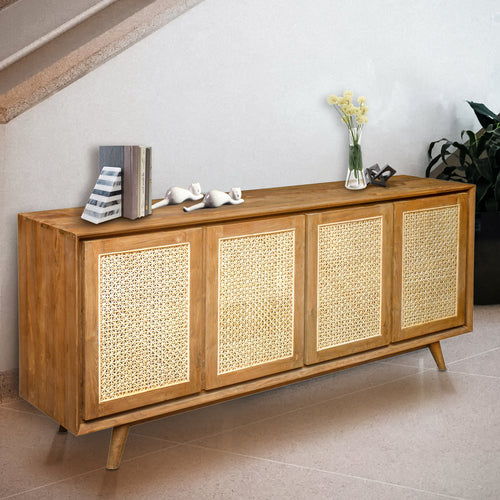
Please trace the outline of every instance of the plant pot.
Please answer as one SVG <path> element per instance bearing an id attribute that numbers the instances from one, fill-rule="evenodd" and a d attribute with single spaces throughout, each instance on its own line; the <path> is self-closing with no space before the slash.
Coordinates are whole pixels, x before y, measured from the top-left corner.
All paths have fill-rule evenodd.
<path id="1" fill-rule="evenodd" d="M 475 237 L 474 268 L 474 305 L 500 304 L 500 212 L 476 212 Z"/>

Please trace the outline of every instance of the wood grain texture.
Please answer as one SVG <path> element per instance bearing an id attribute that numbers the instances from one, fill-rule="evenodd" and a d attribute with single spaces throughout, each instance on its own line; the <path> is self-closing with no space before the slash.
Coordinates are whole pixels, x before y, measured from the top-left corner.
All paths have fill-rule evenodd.
<path id="1" fill-rule="evenodd" d="M 449 337 L 471 331 L 474 239 L 474 189 L 471 185 L 403 176 L 390 179 L 388 188 L 370 186 L 361 192 L 346 191 L 341 182 L 243 192 L 246 203 L 185 214 L 181 206 L 165 207 L 146 218 L 133 221 L 123 219 L 96 226 L 80 219 L 82 209 L 67 209 L 19 215 L 20 390 L 22 396 L 74 434 L 80 435 L 99 430 L 133 424 L 266 390 L 370 361 L 429 346 Z M 96 261 L 100 253 L 144 248 L 183 241 L 191 241 L 190 385 L 159 389 L 99 403 L 98 392 Z M 279 231 L 288 228 L 295 230 L 294 355 L 283 362 L 241 369 L 233 373 L 217 374 L 217 255 L 219 238 Z M 383 233 L 383 334 L 348 345 L 316 358 L 310 339 L 314 337 L 316 271 L 313 263 L 318 255 L 314 243 L 317 223 L 365 217 L 381 213 L 386 227 L 395 227 Z M 397 330 L 401 315 L 401 272 L 401 229 L 400 216 L 402 208 L 439 206 L 450 201 L 460 206 L 460 246 L 457 318 L 422 326 L 401 336 Z M 116 464 L 125 440 L 118 435 L 112 442 L 112 463 Z M 311 364 L 304 366 L 304 338 L 307 339 Z M 310 220 L 305 233 L 305 218 Z"/>
<path id="2" fill-rule="evenodd" d="M 196 226 L 236 220 L 305 212 L 357 205 L 436 195 L 436 193 L 451 193 L 467 191 L 472 185 L 432 179 L 427 179 L 401 175 L 391 178 L 386 188 L 370 185 L 365 190 L 357 191 L 346 190 L 343 182 L 326 183 L 244 191 L 242 195 L 245 202 L 239 205 L 225 205 L 218 208 L 198 210 L 190 213 L 183 212 L 182 205 L 168 206 L 155 210 L 151 216 L 135 220 L 117 219 L 98 226 L 81 219 L 83 207 L 22 214 L 27 218 L 35 220 L 65 232 L 69 232 L 82 239 L 147 232 L 185 226 Z"/>
<path id="3" fill-rule="evenodd" d="M 429 345 L 429 348 L 434 360 L 435 361 L 437 366 L 440 371 L 445 371 L 446 367 L 441 347 L 439 340 Z"/>
<path id="4" fill-rule="evenodd" d="M 390 343 L 391 301 L 393 218 L 393 204 L 387 203 L 376 205 L 334 210 L 307 215 L 308 245 L 306 274 L 307 278 L 306 295 L 306 364 L 312 364 L 381 346 Z M 361 292 L 348 303 L 344 303 L 335 295 L 340 294 L 340 290 L 334 289 L 324 300 L 335 299 L 335 305 L 325 304 L 327 311 L 332 307 L 342 308 L 337 313 L 348 316 L 353 315 L 351 328 L 356 322 L 356 317 L 362 322 L 370 304 L 380 312 L 378 317 L 379 331 L 368 331 L 364 337 L 346 342 L 342 342 L 327 348 L 318 348 L 318 304 L 321 298 L 319 294 L 318 251 L 319 241 L 318 237 L 320 227 L 327 228 L 333 224 L 341 228 L 350 224 L 358 224 L 369 223 L 372 218 L 381 218 L 381 241 L 372 241 L 372 247 L 380 246 L 380 254 L 375 257 L 380 259 L 380 268 L 372 269 L 367 276 L 366 271 L 359 274 L 359 278 L 372 281 L 374 277 L 380 280 L 379 290 L 373 290 L 373 295 L 360 297 L 363 283 L 358 280 L 353 284 Z M 362 270 L 371 268 L 370 263 L 363 260 L 362 253 L 367 248 L 360 248 L 355 251 L 355 255 L 344 255 L 341 263 L 355 273 L 356 266 Z M 345 336 L 355 337 L 354 332 L 346 332 Z M 322 250 L 327 254 L 333 251 L 326 248 Z M 342 243 L 340 249 L 333 252 L 342 254 Z M 330 286 L 338 288 L 342 283 Z M 337 280 L 345 278 L 338 275 Z M 362 331 L 364 325 L 358 325 Z M 329 323 L 334 324 L 334 317 Z M 340 235 L 344 229 L 339 229 Z"/>
<path id="5" fill-rule="evenodd" d="M 474 253 L 475 231 L 475 186 L 470 186 L 467 195 L 468 199 L 467 204 L 467 243 L 466 270 L 465 289 L 463 292 L 465 295 L 465 324 L 471 332 L 473 328 L 473 303 L 474 281 Z"/>
<path id="6" fill-rule="evenodd" d="M 108 470 L 114 470 L 118 469 L 120 464 L 123 451 L 125 446 L 129 431 L 130 425 L 121 425 L 113 428 L 112 434 L 109 447 L 108 458 L 106 468 Z"/>
<path id="7" fill-rule="evenodd" d="M 137 235 L 84 242 L 85 267 L 84 278 L 84 309 L 85 375 L 83 384 L 85 397 L 84 412 L 85 419 L 90 419 L 140 406 L 151 404 L 199 391 L 201 386 L 200 356 L 202 324 L 202 274 L 199 266 L 202 261 L 202 228 L 194 228 L 184 230 L 168 231 L 145 235 Z M 99 393 L 100 381 L 100 368 L 99 364 L 100 354 L 99 310 L 98 269 L 99 256 L 111 253 L 139 252 L 143 249 L 155 249 L 189 242 L 189 272 L 189 380 L 159 388 L 142 391 L 105 401 L 100 401 Z M 149 321 L 154 309 L 141 314 L 145 321 Z M 148 361 L 151 371 L 155 368 L 155 356 Z M 148 283 L 140 283 L 141 288 L 148 287 Z M 162 337 L 168 335 L 166 331 L 159 333 Z M 153 326 L 159 328 L 158 324 L 154 321 Z M 120 332 L 120 335 L 130 333 L 134 332 Z M 151 331 L 152 336 L 157 332 Z M 164 352 L 165 357 L 170 353 Z M 132 361 L 124 362 L 129 365 Z M 128 313 L 135 314 L 135 310 Z M 156 348 L 152 344 L 151 349 Z M 175 304 L 170 305 L 175 308 Z"/>
<path id="8" fill-rule="evenodd" d="M 209 391 L 203 391 L 198 394 L 161 403 L 115 415 L 82 423 L 79 430 L 80 436 L 89 433 L 127 423 L 137 424 L 194 409 L 283 386 L 292 383 L 352 367 L 369 362 L 428 347 L 429 343 L 435 342 L 471 331 L 466 326 L 456 328 L 401 342 L 363 352 L 308 366 L 229 386 L 223 387 Z"/>
<path id="9" fill-rule="evenodd" d="M 18 216 L 19 258 L 20 395 L 75 434 L 81 419 L 79 402 L 82 359 L 81 357 L 79 319 L 79 252 L 76 238 Z"/>
<path id="10" fill-rule="evenodd" d="M 303 316 L 305 223 L 304 216 L 274 218 L 263 221 L 244 222 L 207 227 L 206 238 L 207 242 L 206 265 L 206 365 L 205 369 L 206 387 L 210 389 L 268 375 L 301 366 L 303 362 L 303 335 L 304 329 Z M 221 277 L 219 273 L 219 244 L 222 238 L 252 238 L 292 230 L 294 235 L 293 252 L 294 261 L 291 265 L 294 271 L 292 315 L 292 355 L 270 361 L 232 370 L 226 373 L 218 373 L 219 361 L 220 322 L 219 311 L 220 305 L 219 288 L 221 284 Z M 260 331 L 255 331 L 254 317 L 250 315 L 246 321 L 254 333 L 248 335 L 255 336 L 265 335 Z M 237 306 L 237 314 L 248 314 L 254 307 L 248 303 L 246 311 Z M 276 284 L 276 288 L 269 290 L 270 294 L 278 296 L 283 292 L 280 285 Z M 285 332 L 270 331 L 269 345 L 275 336 L 282 336 Z M 252 279 L 256 280 L 255 285 L 260 286 L 258 282 L 262 278 L 258 272 Z M 275 255 L 262 255 L 263 259 L 269 258 L 272 266 Z M 232 318 L 232 322 L 238 322 L 241 318 Z"/>
<path id="11" fill-rule="evenodd" d="M 438 196 L 418 200 L 404 201 L 395 203 L 394 233 L 395 269 L 393 287 L 393 339 L 396 341 L 418 336 L 464 324 L 465 320 L 467 255 L 469 244 L 469 238 L 474 238 L 469 233 L 467 194 Z M 434 244 L 428 249 L 427 239 L 432 237 L 424 234 L 420 242 L 415 242 L 421 249 L 422 267 L 427 267 L 428 275 L 424 273 L 418 294 L 420 302 L 404 304 L 403 289 L 405 284 L 403 280 L 404 256 L 403 251 L 404 239 L 403 218 L 405 214 L 414 213 L 423 213 L 429 211 L 451 208 L 458 206 L 458 220 L 456 256 L 455 292 L 456 308 L 454 313 L 432 319 L 407 326 L 403 325 L 403 307 L 409 308 L 414 307 L 428 309 L 433 308 L 438 292 L 432 288 L 433 275 L 440 273 L 440 269 L 435 268 L 434 257 L 443 264 L 449 259 L 437 245 L 440 235 L 433 234 Z M 435 233 L 439 228 L 431 228 Z M 437 250 L 441 255 L 435 255 Z"/>

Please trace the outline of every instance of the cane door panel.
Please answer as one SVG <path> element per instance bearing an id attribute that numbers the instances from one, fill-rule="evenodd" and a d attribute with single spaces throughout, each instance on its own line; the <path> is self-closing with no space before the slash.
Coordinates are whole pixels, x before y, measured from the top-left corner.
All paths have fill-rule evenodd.
<path id="1" fill-rule="evenodd" d="M 245 222 L 214 226 L 206 229 L 207 250 L 206 265 L 207 322 L 206 357 L 206 385 L 209 389 L 259 377 L 301 366 L 303 355 L 304 216 L 289 216 L 254 222 Z"/>
<path id="2" fill-rule="evenodd" d="M 308 247 L 306 290 L 306 363 L 310 364 L 385 345 L 390 342 L 390 318 L 392 258 L 392 225 L 393 203 L 388 203 L 367 207 L 334 210 L 307 215 Z"/>
<path id="3" fill-rule="evenodd" d="M 202 229 L 188 229 L 83 242 L 84 264 L 84 340 L 85 344 L 84 373 L 84 417 L 90 419 L 200 391 L 201 382 L 200 365 L 202 274 Z"/>
<path id="4" fill-rule="evenodd" d="M 396 272 L 394 278 L 394 340 L 401 340 L 465 324 L 465 284 L 468 221 L 467 216 L 467 195 L 459 194 L 395 203 L 395 238 Z"/>

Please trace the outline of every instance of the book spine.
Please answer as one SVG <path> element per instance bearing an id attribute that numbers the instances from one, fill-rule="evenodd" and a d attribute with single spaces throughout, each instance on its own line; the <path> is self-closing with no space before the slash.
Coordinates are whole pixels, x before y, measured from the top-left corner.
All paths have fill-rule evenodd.
<path id="1" fill-rule="evenodd" d="M 129 146 L 130 150 L 130 179 L 129 188 L 130 212 L 128 218 L 133 219 L 137 219 L 140 213 L 139 208 L 139 190 L 140 182 L 139 178 L 140 162 L 140 152 L 138 146 Z"/>
<path id="2" fill-rule="evenodd" d="M 139 194 L 138 192 L 139 200 L 139 216 L 142 217 L 146 216 L 145 212 L 146 200 L 145 196 L 146 188 L 146 148 L 141 146 L 139 149 L 140 154 L 139 171 Z"/>
<path id="3" fill-rule="evenodd" d="M 123 216 L 130 219 L 137 219 L 137 176 L 135 175 L 134 160 L 134 148 L 131 146 L 124 146 L 124 177 L 123 184 L 124 182 L 123 203 Z"/>
<path id="4" fill-rule="evenodd" d="M 147 146 L 146 151 L 146 215 L 152 215 L 152 148 Z"/>

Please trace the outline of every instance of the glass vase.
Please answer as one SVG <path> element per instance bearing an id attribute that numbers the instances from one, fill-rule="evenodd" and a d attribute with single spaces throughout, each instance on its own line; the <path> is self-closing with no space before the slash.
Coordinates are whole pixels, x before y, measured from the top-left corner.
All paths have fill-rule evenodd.
<path id="1" fill-rule="evenodd" d="M 364 189 L 367 185 L 363 169 L 363 165 L 361 143 L 361 134 L 359 133 L 356 139 L 349 132 L 349 153 L 348 168 L 345 186 L 347 189 L 356 190 Z"/>

